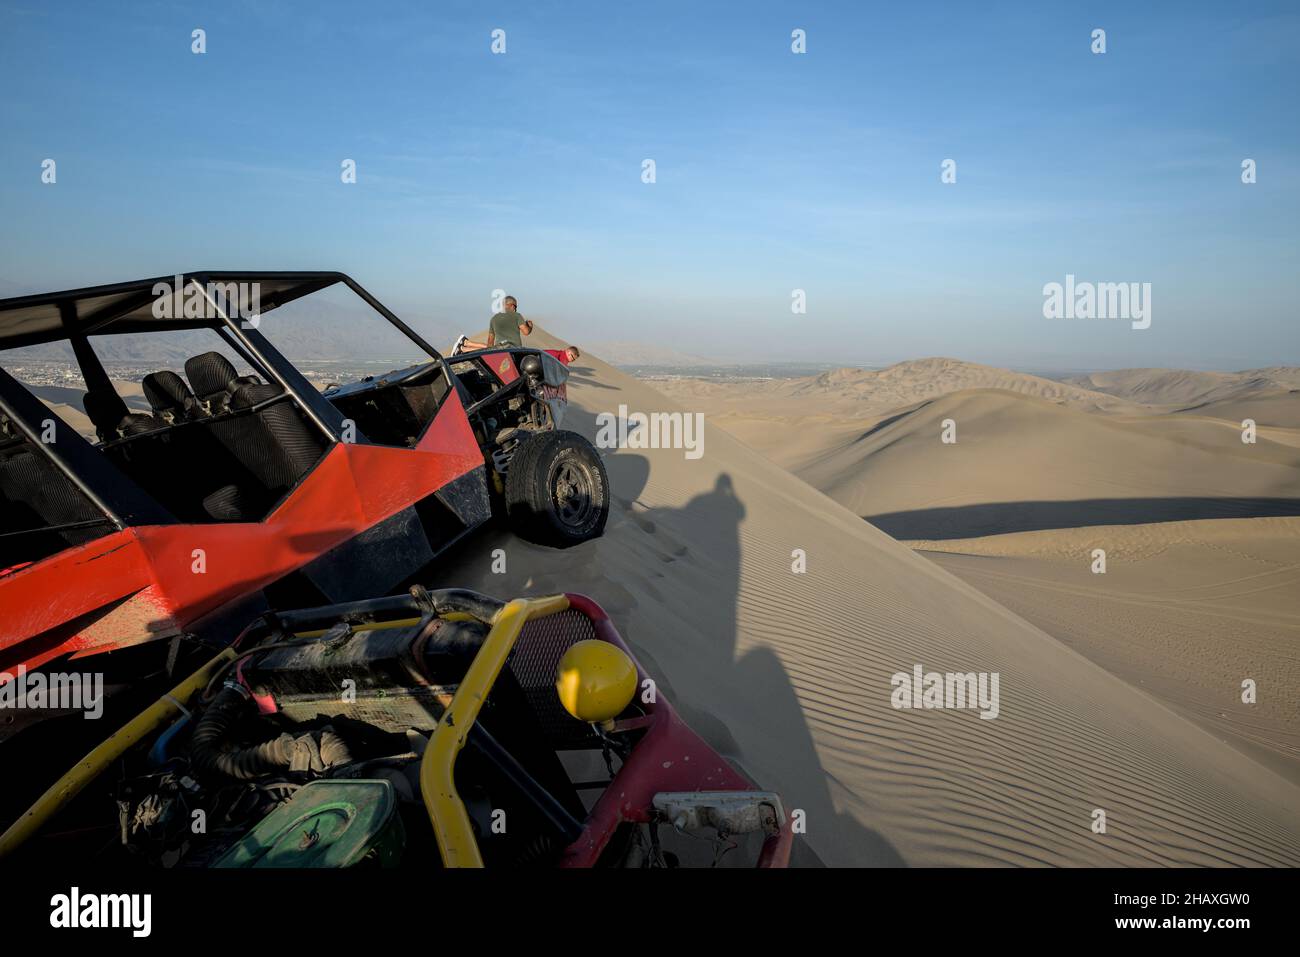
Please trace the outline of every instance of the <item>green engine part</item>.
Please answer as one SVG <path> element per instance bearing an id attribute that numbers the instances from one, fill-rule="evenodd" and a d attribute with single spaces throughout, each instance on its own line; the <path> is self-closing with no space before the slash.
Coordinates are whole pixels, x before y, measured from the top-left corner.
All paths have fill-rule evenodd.
<path id="1" fill-rule="evenodd" d="M 213 864 L 220 868 L 348 868 L 365 860 L 384 867 L 395 866 L 401 855 L 405 839 L 393 786 L 386 780 L 317 780 L 301 787 L 292 799 L 269 814 Z"/>

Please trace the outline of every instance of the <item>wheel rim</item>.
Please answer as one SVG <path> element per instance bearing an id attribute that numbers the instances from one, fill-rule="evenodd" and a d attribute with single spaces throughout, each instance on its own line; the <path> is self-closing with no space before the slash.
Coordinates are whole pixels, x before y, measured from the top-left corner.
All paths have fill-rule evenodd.
<path id="1" fill-rule="evenodd" d="M 596 483 L 589 467 L 576 459 L 566 459 L 557 466 L 550 483 L 552 501 L 556 516 L 563 525 L 570 528 L 580 528 L 587 524 L 596 507 L 594 499 Z"/>

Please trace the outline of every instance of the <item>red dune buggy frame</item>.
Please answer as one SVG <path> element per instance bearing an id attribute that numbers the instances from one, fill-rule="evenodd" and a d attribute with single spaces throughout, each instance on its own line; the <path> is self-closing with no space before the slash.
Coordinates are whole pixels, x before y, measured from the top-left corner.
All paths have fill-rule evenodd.
<path id="1" fill-rule="evenodd" d="M 496 349 L 447 359 L 355 281 L 338 272 L 200 272 L 0 300 L 0 350 L 56 342 L 70 343 L 86 387 L 85 405 L 100 441 L 80 436 L 9 372 L 0 367 L 0 684 L 25 671 L 113 651 L 96 663 L 112 690 L 185 665 L 186 655 L 269 607 L 296 607 L 389 594 L 414 580 L 420 569 L 499 511 L 525 538 L 564 547 L 600 535 L 608 512 L 608 484 L 600 457 L 581 436 L 561 430 L 567 372 L 556 359 L 533 349 Z M 223 291 L 242 285 L 259 290 L 260 315 L 331 286 L 345 285 L 428 356 L 421 364 L 322 392 L 225 300 Z M 151 413 L 129 411 L 90 343 L 97 337 L 195 328 L 212 330 L 257 374 L 233 379 L 233 366 L 216 352 L 186 362 L 189 387 L 176 373 L 161 371 L 145 378 Z M 51 712 L 26 711 L 0 725 L 0 741 Z M 183 293 L 202 307 L 193 316 L 162 306 Z M 210 386 L 214 367 L 219 378 L 211 395 L 202 395 L 199 378 Z"/>

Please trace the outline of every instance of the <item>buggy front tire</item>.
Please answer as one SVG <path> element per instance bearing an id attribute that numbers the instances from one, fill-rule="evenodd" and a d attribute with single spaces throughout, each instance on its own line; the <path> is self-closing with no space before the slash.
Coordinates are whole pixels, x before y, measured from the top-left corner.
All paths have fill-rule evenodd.
<path id="1" fill-rule="evenodd" d="M 599 537 L 603 532 L 609 513 L 609 480 L 599 453 L 584 437 L 574 432 L 561 430 L 536 433 L 524 439 L 512 458 L 506 476 L 504 499 L 510 528 L 522 538 L 546 546 L 565 548 Z"/>

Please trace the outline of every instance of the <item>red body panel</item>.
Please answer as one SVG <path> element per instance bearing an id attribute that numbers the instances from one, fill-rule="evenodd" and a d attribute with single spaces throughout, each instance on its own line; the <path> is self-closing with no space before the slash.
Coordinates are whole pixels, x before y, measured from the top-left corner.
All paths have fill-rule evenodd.
<path id="1" fill-rule="evenodd" d="M 196 619 L 299 568 L 335 546 L 422 499 L 484 463 L 458 394 L 453 390 L 414 449 L 336 443 L 300 484 L 262 522 L 131 527 L 63 552 L 0 577 L 0 672 L 22 665 L 32 668 L 61 655 L 98 653 L 176 634 Z"/>
<path id="2" fill-rule="evenodd" d="M 509 385 L 519 377 L 519 373 L 511 353 L 507 352 L 485 352 L 481 354 L 483 360 L 495 376 L 505 385 Z"/>
<path id="3" fill-rule="evenodd" d="M 581 837 L 565 850 L 561 867 L 594 867 L 621 822 L 647 823 L 651 820 L 654 796 L 660 792 L 683 791 L 752 791 L 755 787 L 687 726 L 663 696 L 657 695 L 654 702 L 643 705 L 647 714 L 628 725 L 648 728 L 589 814 Z M 591 619 L 598 638 L 616 644 L 635 662 L 635 658 L 599 605 L 585 595 L 567 594 L 571 606 Z M 788 814 L 778 834 L 766 838 L 757 864 L 761 867 L 785 867 L 789 860 L 793 838 L 792 824 Z M 649 677 L 638 663 L 638 687 Z"/>

